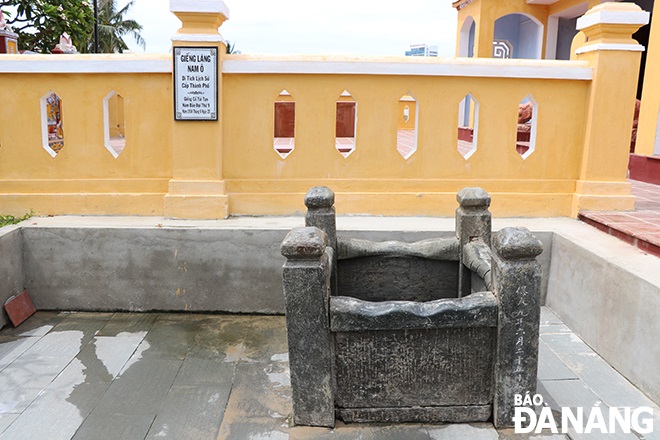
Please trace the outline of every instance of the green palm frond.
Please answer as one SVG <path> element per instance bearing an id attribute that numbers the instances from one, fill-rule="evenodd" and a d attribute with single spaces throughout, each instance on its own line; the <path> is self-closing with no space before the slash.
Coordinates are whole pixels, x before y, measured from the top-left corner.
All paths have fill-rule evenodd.
<path id="1" fill-rule="evenodd" d="M 105 53 L 121 53 L 129 48 L 123 38 L 130 36 L 142 49 L 146 48 L 146 43 L 141 34 L 143 27 L 136 20 L 124 18 L 134 4 L 135 0 L 130 1 L 121 9 L 117 11 L 117 4 L 116 0 L 98 0 L 98 17 L 99 51 Z"/>

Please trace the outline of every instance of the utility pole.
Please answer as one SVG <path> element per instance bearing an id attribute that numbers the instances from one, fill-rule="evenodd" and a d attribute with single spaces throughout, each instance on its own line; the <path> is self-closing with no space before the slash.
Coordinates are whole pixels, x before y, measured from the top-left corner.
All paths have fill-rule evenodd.
<path id="1" fill-rule="evenodd" d="M 93 0 L 94 6 L 94 53 L 98 53 L 98 3 L 97 5 L 98 0 Z"/>

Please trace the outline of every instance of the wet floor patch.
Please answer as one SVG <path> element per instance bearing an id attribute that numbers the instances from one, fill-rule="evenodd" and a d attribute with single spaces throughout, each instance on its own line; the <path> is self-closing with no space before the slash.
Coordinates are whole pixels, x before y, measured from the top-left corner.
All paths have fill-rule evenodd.
<path id="1" fill-rule="evenodd" d="M 194 314 L 70 313 L 39 312 L 17 329 L 6 328 L 0 331 L 0 440 L 43 439 L 107 440 L 114 439 L 236 440 L 387 439 L 437 440 L 459 438 L 516 440 L 531 439 L 562 440 L 567 436 L 548 433 L 529 435 L 515 434 L 512 429 L 495 429 L 491 424 L 433 425 L 394 425 L 344 424 L 338 420 L 335 429 L 291 426 L 292 407 L 285 319 L 281 316 L 247 316 Z M 660 410 L 599 357 L 547 309 L 542 310 L 539 391 L 550 405 L 593 405 L 597 400 L 612 405 L 647 405 L 655 407 L 656 419 Z"/>

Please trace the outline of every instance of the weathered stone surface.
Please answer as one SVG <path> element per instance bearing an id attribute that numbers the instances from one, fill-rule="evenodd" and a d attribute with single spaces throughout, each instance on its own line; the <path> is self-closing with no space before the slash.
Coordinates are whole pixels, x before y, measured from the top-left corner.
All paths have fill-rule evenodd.
<path id="1" fill-rule="evenodd" d="M 368 240 L 342 237 L 338 239 L 338 254 L 337 256 L 339 260 L 353 258 L 371 256 L 410 256 L 430 259 L 434 260 L 455 261 L 459 261 L 459 242 L 455 239 L 442 239 L 438 238 L 423 240 L 412 243 L 407 243 L 399 241 L 376 242 Z"/>
<path id="2" fill-rule="evenodd" d="M 495 234 L 493 258 L 493 281 L 494 289 L 499 301 L 499 317 L 497 337 L 497 357 L 498 367 L 495 372 L 494 423 L 496 427 L 513 426 L 512 418 L 514 414 L 514 394 L 535 394 L 537 377 L 541 287 L 542 270 L 540 265 L 533 257 L 541 253 L 541 243 L 525 228 L 506 228 Z"/>
<path id="3" fill-rule="evenodd" d="M 349 423 L 356 422 L 361 423 L 377 422 L 398 423 L 409 422 L 426 423 L 452 423 L 485 422 L 491 417 L 492 411 L 492 405 L 465 405 L 461 406 L 410 407 L 372 408 L 338 408 L 338 416 L 345 422 Z"/>
<path id="4" fill-rule="evenodd" d="M 505 228 L 494 234 L 492 242 L 493 247 L 502 258 L 508 260 L 533 259 L 542 253 L 543 246 L 540 240 L 536 239 L 530 231 L 526 228 Z"/>
<path id="5" fill-rule="evenodd" d="M 288 233 L 281 245 L 281 249 L 282 255 L 289 259 L 298 259 L 302 260 L 309 259 L 317 259 L 324 254 L 327 243 L 327 237 L 324 232 L 314 227 L 307 227 L 303 228 L 295 228 Z"/>
<path id="6" fill-rule="evenodd" d="M 427 301 L 443 298 L 455 298 L 457 290 L 457 265 L 459 245 L 457 239 L 428 239 L 410 243 L 396 241 L 376 242 L 368 240 L 341 237 L 338 241 L 337 295 L 351 296 L 368 301 L 389 301 L 394 300 Z"/>
<path id="7" fill-rule="evenodd" d="M 458 262 L 450 261 L 431 260 L 415 257 L 384 256 L 379 257 L 366 257 L 342 260 L 338 260 L 337 271 L 337 295 L 351 296 L 368 301 L 407 300 L 412 301 L 428 301 L 443 298 L 455 298 L 458 286 L 457 273 Z"/>
<path id="8" fill-rule="evenodd" d="M 289 258 L 284 268 L 284 277 L 295 423 L 331 427 L 334 405 L 345 420 L 396 422 L 485 421 L 493 414 L 496 426 L 510 426 L 513 413 L 514 393 L 534 392 L 538 352 L 538 331 L 540 308 L 541 266 L 535 259 L 542 251 L 542 245 L 524 228 L 502 230 L 491 240 L 490 195 L 480 188 L 466 188 L 457 194 L 456 239 L 433 239 L 410 243 L 392 241 L 375 242 L 353 238 L 341 238 L 334 244 L 335 225 L 334 196 L 328 188 L 311 189 L 304 201 L 309 208 L 305 222 L 320 229 L 294 229 L 282 244 L 282 253 Z M 322 229 L 329 231 L 327 243 L 319 238 Z M 472 293 L 474 288 L 483 288 L 494 291 Z"/>
<path id="9" fill-rule="evenodd" d="M 283 283 L 285 300 L 288 344 L 293 394 L 294 423 L 316 426 L 334 426 L 333 358 L 334 354 L 328 316 L 328 300 L 330 292 L 331 260 L 328 253 L 319 254 L 321 249 L 325 250 L 325 234 L 317 228 L 296 228 L 287 237 L 282 245 L 283 253 L 289 258 L 283 268 Z"/>
<path id="10" fill-rule="evenodd" d="M 465 187 L 457 193 L 457 200 L 462 208 L 477 208 L 486 209 L 490 206 L 491 198 L 487 192 L 481 188 L 477 187 Z"/>
<path id="11" fill-rule="evenodd" d="M 465 245 L 463 249 L 463 256 L 462 263 L 475 274 L 483 280 L 483 283 L 487 289 L 492 291 L 492 277 L 491 268 L 492 260 L 490 248 L 485 244 L 481 242 L 473 242 Z M 475 283 L 471 283 L 473 288 Z"/>
<path id="12" fill-rule="evenodd" d="M 337 406 L 344 408 L 372 408 L 461 405 L 489 405 L 492 401 L 495 329 L 487 327 L 473 328 L 452 328 L 421 330 L 346 332 L 336 332 Z"/>
<path id="13" fill-rule="evenodd" d="M 318 187 L 313 187 L 306 193 L 304 201 L 306 207 L 311 208 L 329 208 L 334 205 L 335 197 L 334 192 L 329 188 L 325 186 L 316 186 Z"/>
<path id="14" fill-rule="evenodd" d="M 426 302 L 403 301 L 369 302 L 343 296 L 330 298 L 330 323 L 332 331 L 349 331 L 422 329 L 452 327 L 495 327 L 497 323 L 497 301 L 491 292 L 483 292 L 473 294 L 460 299 L 444 299 Z"/>
<path id="15" fill-rule="evenodd" d="M 325 232 L 328 238 L 328 245 L 335 250 L 337 249 L 336 216 L 334 205 L 334 193 L 328 187 L 313 187 L 307 193 L 305 197 L 305 204 L 308 209 L 305 218 L 305 225 L 308 227 L 316 227 Z"/>
<path id="16" fill-rule="evenodd" d="M 457 199 L 459 206 L 456 210 L 456 235 L 460 244 L 460 251 L 459 255 L 463 256 L 463 250 L 464 246 L 471 242 L 478 241 L 490 245 L 492 224 L 491 215 L 487 208 L 490 206 L 491 199 L 489 194 L 481 188 L 476 187 L 474 188 L 463 188 L 457 195 Z M 458 296 L 467 296 L 471 291 L 471 276 L 470 271 L 464 264 L 460 264 L 458 277 L 459 281 L 459 287 Z"/>

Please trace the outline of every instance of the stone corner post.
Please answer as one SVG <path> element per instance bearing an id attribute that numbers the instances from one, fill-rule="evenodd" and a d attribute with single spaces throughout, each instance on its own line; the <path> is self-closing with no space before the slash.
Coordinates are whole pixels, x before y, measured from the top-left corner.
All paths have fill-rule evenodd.
<path id="1" fill-rule="evenodd" d="M 459 289 L 458 296 L 460 297 L 469 295 L 471 288 L 470 282 L 471 276 L 470 269 L 462 263 L 464 246 L 470 242 L 479 240 L 489 246 L 491 239 L 491 230 L 492 224 L 491 215 L 488 209 L 491 202 L 491 197 L 486 191 L 481 188 L 475 187 L 469 187 L 463 189 L 457 193 L 457 199 L 459 206 L 456 210 L 456 235 L 459 241 L 460 250 L 459 277 Z"/>
<path id="2" fill-rule="evenodd" d="M 227 44 L 217 29 L 229 16 L 228 8 L 222 0 L 170 0 L 170 11 L 181 20 L 182 26 L 172 38 L 173 76 L 174 101 L 173 106 L 171 139 L 172 143 L 172 174 L 164 200 L 164 216 L 172 218 L 205 219 L 226 218 L 229 214 L 229 202 L 223 175 L 222 152 L 223 127 L 222 88 L 222 66 Z"/>
<path id="3" fill-rule="evenodd" d="M 593 69 L 593 77 L 588 94 L 585 134 L 579 172 L 572 204 L 572 216 L 583 210 L 628 210 L 634 207 L 634 198 L 631 194 L 631 186 L 626 180 L 641 52 L 645 49 L 631 35 L 648 22 L 649 14 L 632 3 L 605 2 L 593 7 L 577 20 L 577 30 L 583 32 L 586 37 L 585 42 L 576 49 L 576 61 L 587 61 Z"/>
<path id="4" fill-rule="evenodd" d="M 305 218 L 305 224 L 309 227 L 316 227 L 325 232 L 328 238 L 328 246 L 332 247 L 336 255 L 337 249 L 336 222 L 336 214 L 334 206 L 335 198 L 335 194 L 330 188 L 323 186 L 312 187 L 306 194 L 304 201 L 305 205 L 308 209 Z"/>
<path id="5" fill-rule="evenodd" d="M 329 323 L 330 265 L 327 249 L 327 235 L 317 227 L 293 228 L 285 238 L 281 245 L 281 254 L 287 258 L 283 270 L 283 281 L 291 381 L 293 394 L 294 424 L 333 427 L 335 422 L 334 391 L 334 360 L 333 343 Z"/>
<path id="6" fill-rule="evenodd" d="M 542 253 L 542 244 L 527 228 L 505 228 L 494 234 L 492 241 L 492 254 L 493 288 L 498 300 L 498 319 L 495 376 L 495 391 L 493 407 L 493 420 L 496 427 L 513 426 L 514 406 L 514 397 L 517 393 L 523 396 L 527 393 L 533 395 L 536 391 L 540 313 L 542 268 L 536 257 Z"/>

